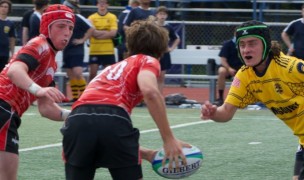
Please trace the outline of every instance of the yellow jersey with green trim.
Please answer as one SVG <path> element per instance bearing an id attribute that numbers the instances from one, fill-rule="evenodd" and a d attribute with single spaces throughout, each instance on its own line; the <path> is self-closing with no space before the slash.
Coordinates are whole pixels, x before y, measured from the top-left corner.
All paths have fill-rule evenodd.
<path id="1" fill-rule="evenodd" d="M 97 12 L 88 17 L 88 18 L 92 23 L 96 30 L 103 30 L 108 31 L 113 30 L 117 30 L 118 28 L 117 18 L 116 15 L 112 14 L 113 13 L 108 12 L 104 15 L 101 15 Z M 110 55 L 114 54 L 114 45 L 112 39 L 97 39 L 92 36 L 90 39 L 90 55 Z"/>
<path id="2" fill-rule="evenodd" d="M 289 127 L 291 128 L 294 134 L 299 137 L 299 143 L 304 146 L 304 61 L 291 56 L 287 56 L 282 53 L 281 52 L 280 57 L 275 57 L 269 61 L 269 65 L 265 72 L 260 75 L 256 73 L 252 67 L 243 66 L 237 73 L 233 81 L 225 102 L 240 108 L 244 108 L 248 105 L 258 102 L 262 102 L 270 110 Z"/>

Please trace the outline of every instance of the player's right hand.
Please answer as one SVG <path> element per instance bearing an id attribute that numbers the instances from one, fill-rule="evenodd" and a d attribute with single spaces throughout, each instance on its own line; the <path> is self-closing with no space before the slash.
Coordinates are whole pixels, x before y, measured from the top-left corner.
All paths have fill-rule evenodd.
<path id="1" fill-rule="evenodd" d="M 212 119 L 212 118 L 214 115 L 216 111 L 217 107 L 217 106 L 212 104 L 208 101 L 206 101 L 203 105 L 202 103 L 201 110 L 201 119 L 205 120 Z"/>
<path id="2" fill-rule="evenodd" d="M 36 96 L 37 98 L 46 97 L 53 101 L 53 102 L 57 102 L 57 103 L 61 102 L 66 98 L 64 94 L 56 88 L 54 87 L 45 87 L 40 89 L 36 92 Z"/>

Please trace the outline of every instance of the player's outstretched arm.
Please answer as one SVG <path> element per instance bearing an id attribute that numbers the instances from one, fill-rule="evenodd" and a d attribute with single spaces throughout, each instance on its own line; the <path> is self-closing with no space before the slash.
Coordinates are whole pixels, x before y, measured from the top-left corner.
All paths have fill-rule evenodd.
<path id="1" fill-rule="evenodd" d="M 36 99 L 38 100 L 38 109 L 41 115 L 42 116 L 47 118 L 51 120 L 58 121 L 65 121 L 67 117 L 71 111 L 66 109 L 61 108 L 58 104 L 54 103 L 53 101 L 46 97 Z"/>
<path id="2" fill-rule="evenodd" d="M 156 76 L 151 72 L 146 70 L 142 70 L 138 75 L 138 84 L 141 91 L 144 97 L 144 100 L 150 113 L 158 128 L 164 143 L 164 148 L 166 156 L 163 161 L 163 164 L 165 164 L 165 160 L 169 158 L 169 168 L 172 168 L 173 161 L 176 165 L 176 167 L 179 167 L 178 162 L 180 156 L 184 164 L 186 164 L 186 159 L 182 151 L 182 144 L 179 140 L 175 138 L 169 126 L 169 123 L 167 117 L 165 103 L 162 95 L 159 91 Z"/>
<path id="3" fill-rule="evenodd" d="M 27 91 L 28 91 L 33 94 L 38 98 L 44 97 L 48 97 L 50 99 L 55 102 L 62 102 L 62 100 L 66 98 L 65 97 L 57 88 L 53 87 L 41 87 L 35 83 L 33 81 L 29 76 L 28 73 L 28 66 L 24 63 L 20 61 L 19 61 L 12 63 L 8 70 L 7 75 L 9 77 L 13 84 L 14 84 L 18 87 Z"/>
<path id="4" fill-rule="evenodd" d="M 217 106 L 212 104 L 208 101 L 206 101 L 201 107 L 201 119 L 205 120 L 209 119 L 213 120 L 217 122 L 226 122 L 232 119 L 237 109 L 238 108 L 228 103 L 224 103 L 222 106 L 218 107 Z"/>

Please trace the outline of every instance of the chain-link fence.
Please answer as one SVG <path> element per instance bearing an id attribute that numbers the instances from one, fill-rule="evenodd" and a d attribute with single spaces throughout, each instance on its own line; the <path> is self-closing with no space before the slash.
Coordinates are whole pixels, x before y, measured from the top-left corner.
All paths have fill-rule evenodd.
<path id="1" fill-rule="evenodd" d="M 241 24 L 240 22 L 198 22 L 182 21 L 184 22 L 176 21 L 169 21 L 175 28 L 181 37 L 181 41 L 180 48 L 186 49 L 190 46 L 194 47 L 193 46 L 197 45 L 198 47 L 202 45 L 221 45 L 224 41 L 229 39 L 233 37 L 233 33 L 237 26 Z M 182 70 L 180 70 L 180 67 L 173 67 L 168 73 L 177 73 L 181 71 L 186 72 L 192 74 L 206 74 L 206 67 L 203 65 L 189 65 L 181 68 L 185 68 Z M 284 51 L 285 48 L 281 39 L 281 33 L 288 23 L 267 23 L 270 27 L 272 40 L 275 40 L 281 42 Z"/>
<path id="2" fill-rule="evenodd" d="M 241 22 L 222 22 L 200 21 L 202 22 L 194 21 L 169 21 L 179 34 L 181 38 L 181 42 L 179 48 L 186 49 L 190 45 L 221 45 L 224 41 L 229 39 L 233 37 L 233 33 L 235 29 Z M 169 72 L 170 73 L 186 72 L 192 74 L 205 74 L 206 70 L 205 66 L 201 65 L 191 65 L 183 67 L 173 67 Z M 279 41 L 283 45 L 281 38 L 281 33 L 285 27 L 286 27 L 287 23 L 265 23 L 270 26 L 272 39 Z M 17 34 L 17 45 L 21 45 L 21 34 L 22 30 L 21 23 L 21 17 L 17 18 L 12 19 L 15 23 Z M 185 68 L 182 71 L 181 68 Z"/>

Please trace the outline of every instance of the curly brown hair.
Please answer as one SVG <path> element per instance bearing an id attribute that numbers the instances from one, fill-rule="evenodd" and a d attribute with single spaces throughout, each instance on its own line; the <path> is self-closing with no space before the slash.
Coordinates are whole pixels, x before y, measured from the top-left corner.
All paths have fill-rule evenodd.
<path id="1" fill-rule="evenodd" d="M 272 40 L 271 43 L 271 51 L 274 57 L 275 56 L 280 56 L 280 52 L 282 51 L 281 46 L 281 45 L 278 41 Z"/>
<path id="2" fill-rule="evenodd" d="M 126 43 L 129 55 L 142 54 L 148 55 L 154 57 L 158 59 L 166 52 L 168 45 L 168 39 L 169 41 L 168 33 L 165 29 L 161 27 L 156 24 L 153 18 L 148 18 L 148 20 L 144 20 L 134 21 L 131 25 L 126 31 Z"/>

